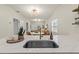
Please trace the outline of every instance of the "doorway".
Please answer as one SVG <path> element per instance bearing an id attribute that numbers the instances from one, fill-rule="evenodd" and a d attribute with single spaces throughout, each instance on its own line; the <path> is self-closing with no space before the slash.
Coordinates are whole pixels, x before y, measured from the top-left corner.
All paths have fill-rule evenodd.
<path id="1" fill-rule="evenodd" d="M 26 32 L 28 32 L 28 21 L 26 24 Z"/>
<path id="2" fill-rule="evenodd" d="M 18 34 L 20 23 L 20 21 L 18 19 L 14 18 L 13 21 L 13 25 L 14 29 L 13 27 L 14 31 L 14 35 Z"/>
<path id="3" fill-rule="evenodd" d="M 53 21 L 52 19 L 52 31 L 53 33 L 57 33 L 58 31 L 58 19 L 54 19 Z"/>

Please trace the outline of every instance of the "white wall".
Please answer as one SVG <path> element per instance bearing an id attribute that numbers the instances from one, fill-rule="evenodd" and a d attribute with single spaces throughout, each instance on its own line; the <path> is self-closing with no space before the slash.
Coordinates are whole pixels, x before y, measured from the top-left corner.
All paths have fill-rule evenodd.
<path id="1" fill-rule="evenodd" d="M 6 5 L 0 5 L 0 38 L 6 37 L 6 36 L 14 34 L 13 33 L 13 18 L 15 18 L 19 20 L 24 20 L 25 19 L 22 15 L 18 13 L 10 7 Z"/>
<path id="2" fill-rule="evenodd" d="M 69 35 L 67 34 L 79 33 L 79 25 L 74 25 L 76 26 L 72 25 L 73 20 L 74 22 L 74 18 L 75 18 L 77 13 L 72 12 L 73 9 L 77 8 L 77 5 L 73 5 L 75 4 L 71 5 L 67 4 L 68 5 L 62 5 L 58 8 L 56 9 L 52 16 L 49 20 L 50 20 L 49 23 L 49 27 L 51 30 L 51 24 L 50 24 L 53 19 L 58 19 L 59 20 L 58 25 L 59 25 L 58 28 L 58 33 L 61 34 L 66 34 Z"/>

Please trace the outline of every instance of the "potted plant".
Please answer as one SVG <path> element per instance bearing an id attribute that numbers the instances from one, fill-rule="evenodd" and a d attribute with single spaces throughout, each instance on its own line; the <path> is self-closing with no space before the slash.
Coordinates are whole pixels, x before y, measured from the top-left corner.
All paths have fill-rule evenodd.
<path id="1" fill-rule="evenodd" d="M 25 30 L 23 30 L 23 27 L 20 27 L 18 34 L 18 40 L 24 39 L 24 36 Z"/>

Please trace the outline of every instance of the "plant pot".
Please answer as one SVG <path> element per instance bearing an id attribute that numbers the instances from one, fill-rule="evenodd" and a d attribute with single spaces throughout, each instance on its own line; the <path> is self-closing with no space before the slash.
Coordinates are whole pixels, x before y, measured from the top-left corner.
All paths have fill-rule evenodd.
<path id="1" fill-rule="evenodd" d="M 24 36 L 18 36 L 18 40 L 20 40 L 24 39 Z"/>

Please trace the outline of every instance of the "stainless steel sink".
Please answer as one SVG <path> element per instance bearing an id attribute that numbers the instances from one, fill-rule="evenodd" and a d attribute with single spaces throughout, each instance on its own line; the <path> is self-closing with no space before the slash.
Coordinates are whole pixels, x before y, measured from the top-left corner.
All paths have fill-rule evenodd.
<path id="1" fill-rule="evenodd" d="M 58 48 L 59 46 L 53 41 L 41 40 L 31 40 L 27 42 L 26 42 L 24 46 L 22 47 L 27 48 Z"/>

